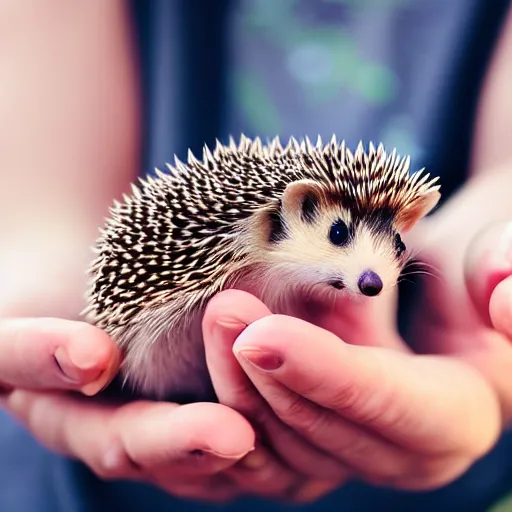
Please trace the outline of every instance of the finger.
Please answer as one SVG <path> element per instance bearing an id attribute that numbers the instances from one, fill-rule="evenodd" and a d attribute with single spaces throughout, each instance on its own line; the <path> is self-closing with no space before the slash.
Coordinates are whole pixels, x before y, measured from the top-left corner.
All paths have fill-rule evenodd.
<path id="1" fill-rule="evenodd" d="M 417 463 L 417 456 L 404 448 L 400 447 L 345 419 L 332 410 L 321 407 L 291 391 L 281 383 L 276 381 L 271 374 L 257 372 L 251 365 L 245 365 L 246 371 L 254 385 L 274 411 L 281 421 L 290 426 L 298 433 L 331 457 L 335 457 L 344 467 L 352 469 L 354 473 L 370 477 L 375 481 L 394 481 L 405 477 L 409 479 L 416 475 Z M 288 321 L 283 316 L 282 321 Z"/>
<path id="2" fill-rule="evenodd" d="M 49 319 L 0 319 L 0 382 L 3 387 L 34 389 L 57 389 L 80 390 L 85 394 L 92 395 L 104 388 L 116 373 L 119 359 L 119 354 L 115 344 L 105 333 L 86 323 L 47 318 Z"/>
<path id="3" fill-rule="evenodd" d="M 272 498 L 277 498 L 300 503 L 304 503 L 315 499 L 340 486 L 347 479 L 326 480 L 312 479 L 298 473 L 291 474 L 289 478 L 283 479 L 283 474 L 279 467 L 273 467 L 271 462 L 273 458 L 269 451 L 260 445 L 250 454 L 234 466 L 228 469 L 224 474 L 233 481 L 244 494 L 252 494 Z"/>
<path id="4" fill-rule="evenodd" d="M 258 390 L 269 404 L 280 420 L 306 439 L 316 447 L 337 460 L 345 467 L 350 468 L 355 474 L 368 474 L 377 475 L 381 478 L 394 479 L 413 470 L 416 458 L 411 456 L 409 451 L 375 435 L 371 431 L 364 429 L 340 416 L 334 411 L 320 406 L 291 391 L 282 384 L 278 382 L 269 374 L 262 374 L 249 365 L 246 370 Z"/>
<path id="5" fill-rule="evenodd" d="M 497 330 L 508 337 L 511 342 L 512 340 L 512 276 L 508 276 L 499 283 L 496 286 L 489 300 L 489 313 L 492 324 Z"/>
<path id="6" fill-rule="evenodd" d="M 322 408 L 292 392 L 268 375 L 262 375 L 249 368 L 247 370 L 257 388 L 265 398 L 280 419 L 314 444 L 340 461 L 348 469 L 346 477 L 336 482 L 338 486 L 352 476 L 356 475 L 374 484 L 419 490 L 425 488 L 430 488 L 433 482 L 439 483 L 440 477 L 444 483 L 449 479 L 461 474 L 469 466 L 470 458 L 466 456 L 445 457 L 427 456 L 401 447 L 388 441 L 366 429 L 356 425 L 330 410 Z"/>
<path id="7" fill-rule="evenodd" d="M 130 478 L 167 480 L 216 473 L 230 467 L 254 448 L 254 432 L 247 420 L 233 410 L 218 404 L 208 403 L 198 403 L 182 406 L 167 403 L 135 402 L 119 407 L 111 406 L 54 394 L 23 391 L 14 391 L 7 399 L 6 403 L 9 410 L 25 424 L 35 437 L 51 449 L 82 460 L 102 478 Z"/>
<path id="8" fill-rule="evenodd" d="M 466 351 L 463 355 L 464 359 L 469 362 L 483 374 L 492 385 L 500 400 L 504 422 L 509 423 L 512 416 L 512 394 L 510 390 L 510 377 L 512 370 L 512 277 L 508 277 L 497 284 L 491 295 L 489 302 L 489 314 L 491 322 L 495 330 L 489 332 L 486 338 L 485 350 Z"/>
<path id="9" fill-rule="evenodd" d="M 229 406 L 248 400 L 254 400 L 253 387 L 233 354 L 232 346 L 236 338 L 247 326 L 255 321 L 271 314 L 267 307 L 255 297 L 245 292 L 237 290 L 226 290 L 213 298 L 207 306 L 203 319 L 203 327 L 206 358 L 208 367 L 216 393 L 223 403 Z"/>
<path id="10" fill-rule="evenodd" d="M 279 462 L 277 458 L 270 453 L 262 444 L 257 446 L 255 451 L 251 453 L 234 466 L 228 469 L 225 473 L 245 494 L 256 494 L 260 496 L 271 497 L 275 497 L 282 496 L 288 489 L 292 487 L 299 477 Z"/>
<path id="11" fill-rule="evenodd" d="M 507 424 L 512 420 L 512 394 L 510 390 L 510 376 L 512 372 L 512 349 L 507 338 L 495 331 L 489 335 L 485 350 L 476 350 L 468 351 L 460 355 L 461 359 L 469 363 L 483 375 L 492 387 L 498 398 L 501 405 L 501 416 L 502 420 L 500 425 Z"/>
<path id="12" fill-rule="evenodd" d="M 234 351 L 242 365 L 268 374 L 293 392 L 356 423 L 371 429 L 391 441 L 411 450 L 438 453 L 461 450 L 480 455 L 490 447 L 499 433 L 499 408 L 494 394 L 483 378 L 468 365 L 446 358 L 410 355 L 375 347 L 363 347 L 348 345 L 332 334 L 300 320 L 287 317 L 285 323 L 279 315 L 264 318 L 248 326 L 235 342 Z M 311 340 L 315 340 L 313 350 Z"/>
<path id="13" fill-rule="evenodd" d="M 512 222 L 501 222 L 492 225 L 481 231 L 475 236 L 467 249 L 464 268 L 465 280 L 468 291 L 473 304 L 482 318 L 490 326 L 492 322 L 489 311 L 491 296 L 497 285 L 504 279 L 512 274 Z"/>
<path id="14" fill-rule="evenodd" d="M 231 469 L 226 472 L 226 475 L 230 477 L 243 492 L 243 494 L 254 495 L 260 497 L 272 498 L 289 503 L 307 503 L 317 500 L 326 494 L 341 486 L 342 482 L 338 481 L 322 480 L 313 480 L 303 476 L 297 475 L 291 483 L 285 488 L 277 487 L 265 474 L 260 471 L 254 471 L 252 468 L 245 472 L 237 468 L 235 470 Z M 268 482 L 272 487 L 265 487 Z"/>
<path id="15" fill-rule="evenodd" d="M 330 457 L 311 446 L 292 430 L 278 420 L 247 377 L 233 353 L 233 343 L 247 325 L 270 314 L 269 310 L 254 296 L 238 290 L 229 290 L 219 294 L 211 300 L 205 312 L 203 323 L 205 349 L 209 369 L 216 393 L 221 403 L 238 411 L 250 420 L 265 437 L 265 441 L 286 465 L 294 470 L 312 478 L 343 479 L 347 477 L 348 470 Z M 270 455 L 260 460 L 258 471 L 268 476 L 261 478 L 269 481 L 269 485 L 286 487 L 292 477 L 292 473 Z M 252 454 L 249 458 L 254 459 L 261 456 L 260 452 Z M 262 470 L 264 464 L 268 465 L 268 469 Z"/>

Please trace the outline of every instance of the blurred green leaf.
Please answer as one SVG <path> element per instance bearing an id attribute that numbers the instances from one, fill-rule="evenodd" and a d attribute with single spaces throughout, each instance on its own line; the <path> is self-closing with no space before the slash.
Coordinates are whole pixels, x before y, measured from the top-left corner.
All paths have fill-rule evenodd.
<path id="1" fill-rule="evenodd" d="M 235 94 L 241 109 L 248 119 L 249 124 L 257 133 L 279 133 L 281 130 L 280 118 L 277 110 L 274 106 L 266 88 L 255 78 L 244 73 L 235 73 L 234 80 Z"/>
<path id="2" fill-rule="evenodd" d="M 512 512 L 512 493 L 511 493 L 488 510 L 487 512 Z"/>

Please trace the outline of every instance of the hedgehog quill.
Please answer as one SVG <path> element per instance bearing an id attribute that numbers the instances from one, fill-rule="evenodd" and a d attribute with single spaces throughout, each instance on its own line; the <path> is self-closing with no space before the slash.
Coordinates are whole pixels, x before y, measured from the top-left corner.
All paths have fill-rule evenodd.
<path id="1" fill-rule="evenodd" d="M 177 159 L 166 173 L 156 169 L 156 177 L 149 176 L 113 206 L 95 246 L 95 257 L 89 269 L 90 286 L 86 296 L 87 306 L 83 313 L 87 321 L 106 331 L 118 344 L 123 354 L 121 373 L 124 383 L 142 395 L 158 399 L 187 396 L 189 401 L 201 400 L 210 394 L 211 384 L 206 365 L 201 328 L 202 317 L 209 299 L 221 290 L 235 288 L 250 292 L 259 298 L 275 313 L 286 314 L 297 293 L 332 294 L 372 297 L 394 287 L 408 259 L 408 252 L 401 237 L 434 208 L 440 199 L 438 180 L 421 170 L 409 173 L 410 159 L 371 144 L 366 152 L 362 143 L 353 151 L 334 137 L 328 142 L 290 139 L 284 147 L 277 137 L 267 144 L 242 136 L 237 144 L 232 138 L 227 146 L 218 143 L 213 151 L 204 146 L 202 161 L 189 153 L 186 164 Z"/>

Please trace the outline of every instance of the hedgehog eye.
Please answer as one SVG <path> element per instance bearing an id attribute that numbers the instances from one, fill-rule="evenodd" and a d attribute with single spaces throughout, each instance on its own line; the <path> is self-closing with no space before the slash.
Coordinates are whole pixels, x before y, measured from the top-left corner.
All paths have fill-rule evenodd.
<path id="1" fill-rule="evenodd" d="M 406 251 L 406 247 L 401 238 L 400 234 L 396 232 L 394 240 L 394 246 L 398 256 L 400 256 Z"/>
<path id="2" fill-rule="evenodd" d="M 346 224 L 342 221 L 338 219 L 331 227 L 329 234 L 329 238 L 332 244 L 337 246 L 341 246 L 347 244 L 350 235 L 349 230 Z"/>

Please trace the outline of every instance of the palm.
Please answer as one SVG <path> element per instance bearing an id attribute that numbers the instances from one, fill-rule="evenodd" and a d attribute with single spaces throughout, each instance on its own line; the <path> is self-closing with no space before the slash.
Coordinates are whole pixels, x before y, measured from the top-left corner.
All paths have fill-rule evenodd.
<path id="1" fill-rule="evenodd" d="M 505 419 L 512 417 L 512 398 L 510 394 L 508 381 L 512 365 L 512 350 L 510 343 L 512 336 L 510 305 L 512 298 L 512 263 L 497 250 L 507 241 L 508 223 L 497 223 L 475 237 L 466 249 L 463 257 L 450 257 L 432 252 L 428 261 L 436 270 L 435 276 L 424 278 L 424 290 L 417 305 L 411 328 L 411 343 L 417 353 L 448 355 L 468 363 L 482 373 L 498 394 Z"/>

